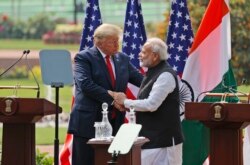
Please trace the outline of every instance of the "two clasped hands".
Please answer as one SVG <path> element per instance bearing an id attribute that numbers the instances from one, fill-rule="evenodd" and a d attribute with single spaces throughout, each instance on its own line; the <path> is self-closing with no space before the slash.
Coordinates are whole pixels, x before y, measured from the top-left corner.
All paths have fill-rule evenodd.
<path id="1" fill-rule="evenodd" d="M 124 104 L 124 100 L 128 98 L 126 96 L 125 94 L 121 92 L 117 92 L 111 91 L 109 89 L 108 93 L 110 93 L 108 94 L 112 96 L 114 100 L 113 105 L 120 111 L 126 111 L 129 109 L 125 108 Z"/>

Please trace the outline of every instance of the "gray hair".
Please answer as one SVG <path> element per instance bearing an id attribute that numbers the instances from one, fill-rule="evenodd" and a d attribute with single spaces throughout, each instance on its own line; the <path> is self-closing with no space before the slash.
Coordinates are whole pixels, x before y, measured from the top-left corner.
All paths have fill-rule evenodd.
<path id="1" fill-rule="evenodd" d="M 146 44 L 149 44 L 151 48 L 152 52 L 157 53 L 162 61 L 168 59 L 169 55 L 168 56 L 167 49 L 168 49 L 166 43 L 162 40 L 159 38 L 158 38 L 154 37 L 156 38 L 151 38 L 146 41 Z"/>
<path id="2" fill-rule="evenodd" d="M 101 40 L 107 37 L 110 37 L 115 36 L 119 37 L 119 36 L 121 33 L 121 28 L 118 26 L 111 24 L 103 24 L 99 26 L 98 26 L 95 31 L 94 34 L 94 38 L 98 40 Z"/>

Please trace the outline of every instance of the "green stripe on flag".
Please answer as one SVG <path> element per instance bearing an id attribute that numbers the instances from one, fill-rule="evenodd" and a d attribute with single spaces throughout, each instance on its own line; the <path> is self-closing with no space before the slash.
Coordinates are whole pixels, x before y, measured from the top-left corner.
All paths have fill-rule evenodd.
<path id="1" fill-rule="evenodd" d="M 203 124 L 198 121 L 183 120 L 182 123 L 185 140 L 183 144 L 183 165 L 202 165 L 209 153 L 209 129 L 204 126 Z"/>

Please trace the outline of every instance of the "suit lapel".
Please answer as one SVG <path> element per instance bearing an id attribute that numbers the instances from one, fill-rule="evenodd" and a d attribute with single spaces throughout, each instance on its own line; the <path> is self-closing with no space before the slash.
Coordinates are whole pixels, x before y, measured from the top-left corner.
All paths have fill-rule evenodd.
<path id="1" fill-rule="evenodd" d="M 121 83 L 121 75 L 122 75 L 121 71 L 120 67 L 121 68 L 120 66 L 122 65 L 120 61 L 119 54 L 118 54 L 114 56 L 113 55 L 113 60 L 115 68 L 115 72 L 116 76 L 115 81 L 116 79 L 115 84 L 115 88 L 117 92 L 119 88 L 119 84 Z"/>
<path id="2" fill-rule="evenodd" d="M 101 68 L 100 68 L 103 72 L 105 76 L 107 81 L 108 81 L 111 88 L 112 90 L 112 86 L 111 79 L 108 72 L 106 65 L 106 63 L 102 55 L 95 46 L 95 53 L 94 53 L 97 58 L 99 65 Z"/>

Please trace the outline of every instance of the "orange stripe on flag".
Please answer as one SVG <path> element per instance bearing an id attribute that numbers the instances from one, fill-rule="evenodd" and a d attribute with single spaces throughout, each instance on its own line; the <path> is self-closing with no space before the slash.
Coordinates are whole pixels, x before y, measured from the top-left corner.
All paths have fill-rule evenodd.
<path id="1" fill-rule="evenodd" d="M 224 0 L 211 0 L 201 22 L 200 27 L 199 27 L 197 32 L 196 37 L 190 51 L 189 55 L 191 55 L 194 50 L 202 43 L 204 39 L 206 39 L 209 34 L 217 27 L 221 24 L 222 19 L 229 11 L 229 9 L 227 5 Z M 220 12 L 217 11 L 220 10 Z M 213 13 L 215 14 L 210 14 Z"/>

